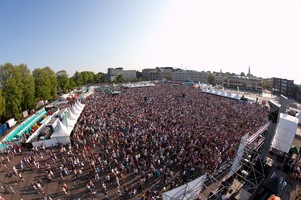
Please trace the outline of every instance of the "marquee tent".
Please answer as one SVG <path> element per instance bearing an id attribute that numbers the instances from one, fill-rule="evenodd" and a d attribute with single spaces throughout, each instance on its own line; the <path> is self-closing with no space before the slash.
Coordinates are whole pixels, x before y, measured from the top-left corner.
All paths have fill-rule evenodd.
<path id="1" fill-rule="evenodd" d="M 227 95 L 227 97 L 228 97 L 232 98 L 233 96 L 231 92 L 230 91 Z"/>
<path id="2" fill-rule="evenodd" d="M 74 107 L 76 111 L 81 113 L 84 107 L 81 107 L 77 105 L 79 104 L 75 104 L 71 107 Z"/>
<path id="3" fill-rule="evenodd" d="M 83 108 L 85 107 L 85 104 L 82 104 L 78 99 L 75 103 L 78 107 Z"/>
<path id="4" fill-rule="evenodd" d="M 298 120 L 299 122 L 298 118 L 292 116 L 287 114 L 280 113 L 280 116 L 279 121 L 277 126 L 275 135 L 272 142 L 272 147 L 278 150 L 283 152 L 288 153 L 291 148 L 293 140 L 294 140 L 296 132 L 297 132 Z"/>
<path id="5" fill-rule="evenodd" d="M 65 125 L 63 125 L 61 121 L 58 121 L 57 125 L 54 130 L 53 134 L 51 136 L 50 135 L 51 139 L 56 139 L 58 143 L 59 143 L 64 145 L 70 142 L 70 138 L 69 138 L 72 131 L 74 129 L 70 127 L 67 128 Z"/>
<path id="6" fill-rule="evenodd" d="M 232 97 L 235 99 L 236 99 L 240 100 L 241 98 L 239 94 L 237 94 Z"/>
<path id="7" fill-rule="evenodd" d="M 78 116 L 76 115 L 80 115 L 81 111 L 76 110 L 74 106 L 73 106 L 69 108 L 69 112 L 70 110 L 74 115 Z"/>
<path id="8" fill-rule="evenodd" d="M 79 115 L 75 115 L 74 113 L 70 111 L 70 107 L 68 110 L 68 118 L 71 120 L 77 121 L 77 120 L 79 117 Z"/>
<path id="9" fill-rule="evenodd" d="M 70 127 L 74 127 L 76 123 L 76 121 L 74 120 L 69 119 L 67 116 L 67 115 L 63 118 L 62 123 L 62 124 L 69 128 Z"/>
<path id="10" fill-rule="evenodd" d="M 227 96 L 227 93 L 224 91 L 222 91 L 221 96 Z"/>

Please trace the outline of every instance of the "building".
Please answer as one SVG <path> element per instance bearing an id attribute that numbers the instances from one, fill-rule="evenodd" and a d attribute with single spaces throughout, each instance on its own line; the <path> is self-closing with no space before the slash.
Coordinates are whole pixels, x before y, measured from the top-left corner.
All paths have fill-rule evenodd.
<path id="1" fill-rule="evenodd" d="M 125 80 L 132 80 L 136 78 L 136 70 L 123 70 L 123 68 L 108 68 L 108 71 L 106 75 L 105 73 L 105 79 L 108 81 L 113 81 L 120 75 L 122 75 Z"/>
<path id="2" fill-rule="evenodd" d="M 216 84 L 223 86 L 225 83 L 225 81 L 226 77 L 224 73 L 221 72 L 223 71 L 219 72 L 213 72 L 213 73 L 215 76 L 216 80 Z"/>
<path id="3" fill-rule="evenodd" d="M 289 80 L 280 78 L 275 78 L 274 76 L 273 80 L 272 89 L 273 94 L 276 95 L 281 95 L 281 94 L 287 97 L 292 98 L 294 97 L 294 82 L 293 80 Z"/>
<path id="4" fill-rule="evenodd" d="M 175 70 L 171 67 L 158 67 L 154 68 L 144 69 L 142 71 L 142 79 L 145 80 L 157 80 L 165 78 L 170 79 L 171 77 L 171 73 Z"/>
<path id="5" fill-rule="evenodd" d="M 230 88 L 236 89 L 238 88 L 242 90 L 246 90 L 259 92 L 262 91 L 261 83 L 261 79 L 255 77 L 251 77 L 236 75 L 228 75 L 224 80 L 224 86 Z"/>
<path id="6" fill-rule="evenodd" d="M 294 87 L 294 97 L 296 101 L 301 102 L 301 84 L 299 85 L 295 84 Z"/>
<path id="7" fill-rule="evenodd" d="M 208 79 L 208 72 L 201 71 L 201 72 L 196 71 L 192 70 L 185 70 L 177 69 L 171 73 L 171 79 L 175 81 L 182 81 L 180 82 L 188 81 L 192 81 L 196 82 L 207 83 Z"/>

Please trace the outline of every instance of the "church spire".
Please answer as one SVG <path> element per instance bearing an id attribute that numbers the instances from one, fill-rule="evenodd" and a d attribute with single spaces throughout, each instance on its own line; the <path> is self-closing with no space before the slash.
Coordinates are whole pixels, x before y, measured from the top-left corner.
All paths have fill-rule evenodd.
<path id="1" fill-rule="evenodd" d="M 251 74 L 250 67 L 249 65 L 248 72 L 248 76 L 252 75 Z"/>

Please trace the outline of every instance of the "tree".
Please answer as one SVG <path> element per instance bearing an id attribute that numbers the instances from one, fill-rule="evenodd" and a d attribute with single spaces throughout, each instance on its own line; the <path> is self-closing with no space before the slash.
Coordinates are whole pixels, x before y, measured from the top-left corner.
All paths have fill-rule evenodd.
<path id="1" fill-rule="evenodd" d="M 142 80 L 142 72 L 138 71 L 136 71 L 136 77 L 139 81 L 140 77 Z"/>
<path id="2" fill-rule="evenodd" d="M 56 71 L 57 85 L 57 91 L 60 92 L 66 93 L 69 92 L 69 88 L 70 88 L 69 84 L 70 84 L 67 72 L 65 70 L 61 70 L 57 72 Z"/>
<path id="3" fill-rule="evenodd" d="M 268 80 L 262 80 L 261 85 L 263 89 L 271 90 L 272 88 L 271 82 Z"/>
<path id="4" fill-rule="evenodd" d="M 100 83 L 104 82 L 104 74 L 100 72 L 94 75 L 94 82 L 96 83 Z"/>
<path id="5" fill-rule="evenodd" d="M 89 83 L 93 83 L 94 81 L 94 72 L 86 71 L 85 71 L 81 72 L 81 73 L 83 80 L 83 84 Z"/>
<path id="6" fill-rule="evenodd" d="M 1 80 L 5 81 L 3 82 L 2 83 L 2 90 L 5 101 L 5 117 L 8 118 L 15 117 L 13 118 L 20 119 L 21 117 L 21 110 L 22 90 L 22 79 L 20 71 L 18 68 L 9 63 L 2 65 L 0 71 L 3 72 L 2 75 L 5 74 L 5 78 Z"/>
<path id="7" fill-rule="evenodd" d="M 84 84 L 83 78 L 81 73 L 80 73 L 76 71 L 73 77 L 72 78 L 74 82 L 76 85 L 76 86 L 80 86 Z"/>
<path id="8" fill-rule="evenodd" d="M 69 78 L 69 83 L 67 88 L 69 92 L 70 91 L 73 90 L 76 86 L 76 85 L 72 78 Z"/>
<path id="9" fill-rule="evenodd" d="M 36 68 L 33 72 L 33 76 L 35 79 L 35 95 L 36 101 L 42 100 L 46 100 L 55 99 L 57 95 L 57 79 L 55 75 L 54 71 L 51 70 L 50 67 L 47 67 L 43 68 Z"/>
<path id="10" fill-rule="evenodd" d="M 21 106 L 22 110 L 26 110 L 29 108 L 34 108 L 35 106 L 35 87 L 34 78 L 31 74 L 29 68 L 24 64 L 19 64 L 21 65 L 17 66 L 21 74 L 22 80 L 22 93 L 23 93 L 21 102 Z"/>
<path id="11" fill-rule="evenodd" d="M 5 112 L 5 98 L 3 97 L 2 90 L 0 90 L 0 116 L 3 116 Z"/>
<path id="12" fill-rule="evenodd" d="M 209 84 L 215 84 L 216 82 L 216 77 L 213 73 L 209 73 L 208 78 L 208 80 L 207 80 Z"/>
<path id="13" fill-rule="evenodd" d="M 119 83 L 121 83 L 125 82 L 125 79 L 122 74 L 121 74 L 117 76 L 116 81 Z"/>
<path id="14" fill-rule="evenodd" d="M 48 74 L 49 80 L 51 85 L 50 86 L 50 99 L 56 99 L 57 95 L 57 80 L 55 72 L 49 67 L 44 67 L 43 70 L 46 71 L 44 72 Z"/>
<path id="15" fill-rule="evenodd" d="M 245 73 L 243 72 L 241 72 L 241 76 L 245 76 Z"/>

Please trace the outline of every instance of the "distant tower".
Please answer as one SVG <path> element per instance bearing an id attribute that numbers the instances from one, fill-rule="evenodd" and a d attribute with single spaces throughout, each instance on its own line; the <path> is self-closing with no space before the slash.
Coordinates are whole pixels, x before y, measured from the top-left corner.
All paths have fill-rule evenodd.
<path id="1" fill-rule="evenodd" d="M 250 70 L 250 66 L 249 65 L 248 72 L 247 76 L 249 77 L 251 74 Z"/>

